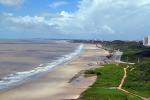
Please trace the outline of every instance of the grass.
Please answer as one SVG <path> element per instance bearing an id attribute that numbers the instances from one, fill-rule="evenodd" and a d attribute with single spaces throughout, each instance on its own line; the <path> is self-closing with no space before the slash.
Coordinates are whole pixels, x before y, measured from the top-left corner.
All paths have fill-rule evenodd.
<path id="1" fill-rule="evenodd" d="M 137 97 L 133 96 L 129 94 L 127 94 L 115 88 L 119 85 L 119 84 L 124 74 L 123 67 L 113 64 L 108 64 L 101 68 L 97 68 L 94 73 L 95 74 L 98 76 L 96 82 L 87 90 L 83 93 L 82 94 L 80 99 L 78 100 L 142 100 Z M 97 74 L 97 73 L 101 73 L 102 74 Z M 93 74 L 93 71 L 92 72 Z"/>
<path id="2" fill-rule="evenodd" d="M 147 72 L 143 71 L 142 71 L 137 68 L 136 67 L 136 66 L 131 67 L 134 68 L 134 70 L 130 71 L 131 68 L 128 70 L 128 75 L 123 86 L 123 88 L 131 92 L 139 95 L 142 96 L 149 98 L 150 96 L 150 82 L 149 81 L 145 81 L 145 79 L 143 79 L 143 77 L 146 78 L 145 76 L 141 76 L 145 74 L 142 74 Z"/>
<path id="3" fill-rule="evenodd" d="M 123 57 L 122 55 L 122 60 L 125 61 L 127 61 L 127 57 L 129 62 L 133 62 L 136 63 L 134 67 L 133 65 L 128 71 L 128 75 L 125 81 L 125 85 L 124 83 L 123 88 L 131 92 L 145 97 L 150 98 L 150 58 L 149 54 L 143 55 L 143 53 L 147 52 L 145 51 L 150 51 L 150 47 L 147 47 L 143 46 L 141 42 L 135 42 L 133 41 L 131 42 L 115 41 L 114 42 L 106 43 L 105 46 L 110 48 L 112 49 L 116 48 L 114 49 L 119 49 L 124 52 Z M 134 70 L 130 71 L 131 68 L 134 68 Z M 138 57 L 140 62 L 138 64 Z"/>
<path id="4" fill-rule="evenodd" d="M 101 76 L 98 76 L 98 78 L 94 85 L 93 86 L 97 87 L 95 86 L 105 87 L 117 87 L 120 82 L 121 78 L 122 79 L 124 72 L 123 73 L 123 68 L 114 64 L 107 64 L 109 65 L 105 65 L 104 68 L 99 68 L 95 70 L 97 74 L 99 71 L 101 74 Z"/>

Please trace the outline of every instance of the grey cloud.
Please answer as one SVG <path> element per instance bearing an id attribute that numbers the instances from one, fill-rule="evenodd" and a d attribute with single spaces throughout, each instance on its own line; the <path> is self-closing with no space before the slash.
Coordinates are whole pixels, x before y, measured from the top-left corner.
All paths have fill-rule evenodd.
<path id="1" fill-rule="evenodd" d="M 0 4 L 8 6 L 17 6 L 21 5 L 24 1 L 25 0 L 0 0 Z"/>
<path id="2" fill-rule="evenodd" d="M 71 30 L 76 30 L 75 32 L 79 33 L 104 34 L 116 33 L 117 34 L 141 34 L 145 32 L 144 30 L 149 30 L 144 27 L 141 25 L 147 26 L 148 24 L 147 19 L 148 21 L 148 17 L 150 17 L 150 11 L 149 13 L 150 7 L 150 6 L 148 6 L 150 3 L 150 1 L 140 0 L 116 0 L 83 0 L 80 2 L 79 9 L 79 10 L 73 14 L 73 19 L 67 19 L 66 23 L 68 23 L 68 26 L 66 25 L 68 27 L 65 27 L 67 31 L 67 28 Z M 106 25 L 107 25 L 107 27 L 103 27 Z M 72 25 L 71 28 L 69 25 Z M 106 30 L 107 28 L 107 32 Z"/>
<path id="3" fill-rule="evenodd" d="M 60 14 L 55 14 L 43 13 L 42 15 L 38 16 L 15 16 L 12 14 L 6 14 L 5 17 L 4 17 L 0 19 L 5 19 L 0 24 L 0 26 L 6 28 L 4 27 L 9 26 L 7 30 L 13 30 L 21 32 L 24 31 L 36 33 L 42 33 L 43 31 L 51 34 L 54 33 L 58 33 L 68 35 L 82 34 L 82 36 L 86 36 L 84 35 L 91 36 L 106 36 L 104 37 L 111 35 L 119 37 L 127 38 L 130 36 L 134 38 L 133 36 L 137 36 L 138 37 L 144 35 L 149 32 L 150 23 L 148 22 L 150 17 L 150 1 L 148 0 L 117 0 L 81 0 L 78 6 L 79 8 L 76 12 L 70 13 L 69 13 L 65 11 L 60 12 Z"/>
<path id="4" fill-rule="evenodd" d="M 58 33 L 57 31 L 59 30 L 55 28 L 57 28 L 57 25 L 53 26 L 55 25 L 50 25 L 50 24 L 47 20 L 46 21 L 44 17 L 34 16 L 33 17 L 29 16 L 23 16 L 25 17 L 20 16 L 16 17 L 18 16 L 13 16 L 15 15 L 8 13 L 10 14 L 5 13 L 7 14 L 2 14 L 1 13 L 0 18 L 4 20 L 0 20 L 0 26 L 3 30 L 3 31 L 7 32 L 5 31 L 9 32 L 8 31 L 11 33 L 34 33 L 32 34 L 36 33 L 34 34 L 40 33 L 40 34 L 44 32 L 45 33 Z"/>

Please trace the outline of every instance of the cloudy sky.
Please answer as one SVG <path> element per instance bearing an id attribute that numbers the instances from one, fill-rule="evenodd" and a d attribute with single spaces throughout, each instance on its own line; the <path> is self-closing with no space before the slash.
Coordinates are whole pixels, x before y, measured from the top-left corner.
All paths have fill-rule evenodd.
<path id="1" fill-rule="evenodd" d="M 146 35 L 150 34 L 150 0 L 0 0 L 0 38 L 68 38 L 73 39 L 71 38 L 88 39 L 101 39 L 106 40 L 104 39 L 110 40 L 115 39 L 134 40 L 141 39 Z"/>

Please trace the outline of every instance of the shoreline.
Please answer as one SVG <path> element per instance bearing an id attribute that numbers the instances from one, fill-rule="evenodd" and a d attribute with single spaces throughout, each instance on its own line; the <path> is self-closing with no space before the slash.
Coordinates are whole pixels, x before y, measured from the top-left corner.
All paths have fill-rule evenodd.
<path id="1" fill-rule="evenodd" d="M 69 80 L 82 70 L 86 70 L 87 69 L 92 68 L 97 65 L 96 62 L 97 58 L 95 57 L 99 56 L 103 56 L 101 57 L 108 55 L 108 52 L 99 48 L 95 48 L 97 47 L 94 45 L 89 44 L 85 44 L 85 48 L 84 46 L 85 51 L 78 57 L 74 59 L 74 58 L 70 61 L 66 63 L 63 65 L 59 65 L 60 67 L 53 68 L 52 71 L 51 71 L 44 75 L 29 82 L 27 82 L 23 84 L 5 92 L 0 92 L 0 98 L 3 100 L 45 100 L 49 100 L 47 99 L 53 100 L 72 99 L 78 95 L 78 96 L 90 85 L 91 85 L 96 78 L 90 78 L 91 81 L 87 82 L 88 80 L 88 79 L 84 81 L 84 79 L 82 82 L 78 80 L 76 83 L 77 84 L 68 83 Z M 88 64 L 92 62 L 93 66 L 89 66 Z M 85 85 L 87 86 L 83 88 L 82 88 L 85 83 L 89 83 Z M 75 86 L 79 86 L 79 88 L 78 88 Z M 81 83 L 83 84 L 80 84 Z M 75 90 L 77 91 L 74 91 Z"/>
<path id="2" fill-rule="evenodd" d="M 80 44 L 74 51 L 65 55 L 61 55 L 63 56 L 58 58 L 59 59 L 54 60 L 50 63 L 41 64 L 35 68 L 28 71 L 25 71 L 13 73 L 8 75 L 4 77 L 0 80 L 0 91 L 4 91 L 9 90 L 12 88 L 19 86 L 17 85 L 21 85 L 21 84 L 26 82 L 27 81 L 31 81 L 34 77 L 42 75 L 42 74 L 50 72 L 54 67 L 57 67 L 63 65 L 68 62 L 77 57 L 80 56 L 80 55 L 83 51 L 84 45 L 82 44 Z"/>

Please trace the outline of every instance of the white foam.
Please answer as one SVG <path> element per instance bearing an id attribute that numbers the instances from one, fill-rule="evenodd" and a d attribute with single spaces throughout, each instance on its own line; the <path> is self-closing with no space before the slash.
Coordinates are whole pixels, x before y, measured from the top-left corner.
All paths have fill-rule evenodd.
<path id="1" fill-rule="evenodd" d="M 10 87 L 22 82 L 25 80 L 26 80 L 30 77 L 40 73 L 48 71 L 52 68 L 56 66 L 61 64 L 70 60 L 74 57 L 80 54 L 83 49 L 83 44 L 81 44 L 75 51 L 67 55 L 65 55 L 56 60 L 55 60 L 51 63 L 44 64 L 40 64 L 39 66 L 32 70 L 28 71 L 21 72 L 17 72 L 13 74 L 11 74 L 5 77 L 0 80 L 0 90 L 9 88 Z"/>

